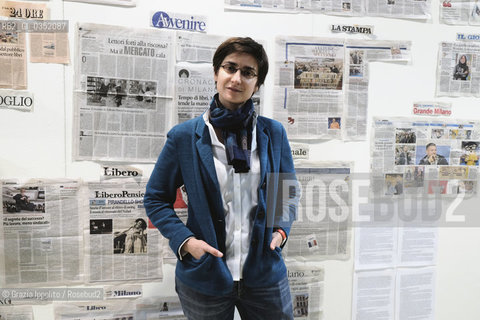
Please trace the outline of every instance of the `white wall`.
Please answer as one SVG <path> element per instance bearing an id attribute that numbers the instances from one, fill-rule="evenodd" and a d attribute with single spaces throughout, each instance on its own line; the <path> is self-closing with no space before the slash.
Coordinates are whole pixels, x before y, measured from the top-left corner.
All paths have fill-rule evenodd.
<path id="1" fill-rule="evenodd" d="M 373 18 L 352 18 L 307 14 L 278 14 L 223 12 L 223 0 L 186 0 L 164 1 L 139 0 L 136 8 L 124 8 L 51 0 L 52 19 L 68 19 L 70 23 L 70 47 L 73 59 L 74 47 L 74 27 L 76 22 L 89 22 L 148 28 L 150 13 L 157 10 L 209 16 L 209 33 L 230 36 L 236 35 L 247 36 L 267 41 L 267 51 L 270 57 L 274 58 L 274 36 L 279 35 L 292 35 L 345 38 L 349 35 L 329 33 L 330 24 L 369 24 L 375 26 L 375 34 L 379 40 L 411 40 L 413 61 L 410 65 L 373 62 L 370 66 L 369 111 L 369 127 L 372 116 L 411 116 L 412 102 L 434 100 L 436 65 L 439 41 L 453 41 L 457 32 L 480 33 L 480 28 L 446 26 L 438 23 L 438 3 L 434 0 L 432 20 L 424 23 L 397 19 Z M 38 64 L 28 64 L 28 89 L 35 94 L 35 109 L 33 113 L 22 113 L 10 110 L 0 110 L 0 178 L 63 177 L 80 177 L 86 180 L 99 178 L 100 165 L 92 162 L 72 162 L 73 68 L 74 59 L 69 66 Z M 480 251 L 478 247 L 480 236 L 479 228 L 442 228 L 440 232 L 440 240 L 437 272 L 436 319 L 442 320 L 459 319 L 477 319 L 480 312 Z M 328 261 L 321 264 L 325 267 L 325 319 L 346 320 L 351 318 L 351 299 L 353 262 L 349 261 Z M 369 140 L 362 142 L 350 142 L 332 141 L 311 145 L 311 157 L 316 160 L 342 160 L 355 161 L 355 172 L 369 172 Z M 443 98 L 437 100 L 453 102 L 453 118 L 480 119 L 479 98 Z M 146 294 L 174 294 L 173 283 L 173 267 L 166 267 L 164 284 L 145 284 Z M 273 77 L 271 72 L 266 83 L 265 99 L 266 103 L 265 114 L 272 115 L 271 98 Z M 35 307 L 37 319 L 52 319 L 51 306 Z M 154 165 L 142 165 L 145 175 L 149 175 Z"/>

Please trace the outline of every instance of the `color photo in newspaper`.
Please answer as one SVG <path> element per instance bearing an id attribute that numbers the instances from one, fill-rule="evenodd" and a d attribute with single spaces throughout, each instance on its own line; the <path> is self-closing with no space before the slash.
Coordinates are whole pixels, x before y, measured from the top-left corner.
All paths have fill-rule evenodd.
<path id="1" fill-rule="evenodd" d="M 382 119 L 374 118 L 371 154 L 371 167 L 373 176 L 372 191 L 379 195 L 390 197 L 395 197 L 441 194 L 471 194 L 476 193 L 480 148 L 480 122 L 475 121 L 447 119 L 443 120 L 437 119 L 433 120 L 422 118 L 414 120 L 403 118 Z"/>

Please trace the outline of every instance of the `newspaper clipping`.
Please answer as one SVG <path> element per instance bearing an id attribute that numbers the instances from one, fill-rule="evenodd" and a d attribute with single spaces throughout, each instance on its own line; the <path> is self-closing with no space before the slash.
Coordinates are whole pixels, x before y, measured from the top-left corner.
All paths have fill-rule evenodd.
<path id="1" fill-rule="evenodd" d="M 323 267 L 315 266 L 306 266 L 302 264 L 288 263 L 287 268 L 288 277 L 293 306 L 294 319 L 305 320 L 320 320 L 324 319 L 323 314 L 324 286 L 324 271 Z"/>
<path id="2" fill-rule="evenodd" d="M 441 42 L 440 44 L 437 71 L 437 95 L 442 96 L 471 96 L 480 97 L 480 67 L 476 62 L 480 57 L 480 44 L 461 42 Z"/>
<path id="3" fill-rule="evenodd" d="M 341 130 L 343 123 L 343 116 L 344 48 L 343 40 L 299 37 L 280 38 L 276 38 L 276 53 L 275 68 L 274 107 L 273 116 L 283 124 L 287 131 L 290 139 L 326 139 L 341 138 Z"/>
<path id="4" fill-rule="evenodd" d="M 94 4 L 112 5 L 119 6 L 127 6 L 131 7 L 136 6 L 136 1 L 138 0 L 63 0 L 65 1 L 78 2 Z"/>
<path id="5" fill-rule="evenodd" d="M 184 315 L 178 296 L 173 297 L 154 297 L 146 298 L 141 300 L 136 303 L 136 315 L 135 319 L 138 320 L 165 319 L 163 320 L 188 320 Z"/>
<path id="6" fill-rule="evenodd" d="M 348 40 L 346 46 L 345 55 L 346 53 L 346 62 L 345 101 L 345 115 L 344 119 L 345 137 L 346 140 L 365 140 L 367 128 L 368 86 L 369 80 L 368 63 L 373 61 L 390 62 L 400 62 L 405 63 L 411 60 L 410 50 L 411 44 L 409 41 L 400 42 L 398 41 L 376 41 Z"/>
<path id="7" fill-rule="evenodd" d="M 133 29 L 116 26 L 84 24 L 77 27 L 77 68 L 75 88 L 74 150 L 74 158 L 78 160 L 99 160 L 108 161 L 155 162 L 163 146 L 172 115 L 174 59 L 173 32 L 143 29 Z"/>
<path id="8" fill-rule="evenodd" d="M 13 30 L 11 31 L 6 31 L 0 30 L 0 71 L 0 88 L 7 88 L 20 90 L 28 88 L 27 87 L 26 49 L 26 40 L 25 33 L 21 33 Z"/>
<path id="9" fill-rule="evenodd" d="M 2 195 L 3 245 L 0 249 L 5 260 L 5 267 L 0 283 L 7 286 L 36 285 L 66 284 L 80 282 L 83 278 L 83 263 L 81 227 L 81 218 L 79 214 L 78 202 L 80 186 L 78 181 L 70 180 L 63 181 L 31 181 L 21 184 L 17 182 L 7 181 L 2 182 Z"/>
<path id="10" fill-rule="evenodd" d="M 431 18 L 431 0 L 366 0 L 366 16 L 378 16 L 394 18 L 415 19 L 420 19 L 425 20 Z"/>
<path id="11" fill-rule="evenodd" d="M 446 24 L 457 25 L 480 25 L 480 2 L 477 0 L 440 0 L 440 21 Z"/>
<path id="12" fill-rule="evenodd" d="M 146 217 L 143 202 L 144 191 L 146 187 L 146 181 L 139 183 L 134 181 L 116 180 L 88 183 L 88 194 L 89 216 L 84 231 L 87 251 L 86 256 L 86 269 L 88 273 L 90 282 L 106 281 L 149 280 L 162 280 L 162 236 Z"/>
<path id="13" fill-rule="evenodd" d="M 131 320 L 135 319 L 135 303 L 132 301 L 97 301 L 90 301 L 70 303 L 54 303 L 54 320 L 76 320 L 80 319 L 91 320 L 99 319 L 106 320 L 111 320 L 120 319 Z"/>
<path id="14" fill-rule="evenodd" d="M 440 119 L 433 120 L 424 118 L 420 118 L 413 120 L 405 118 L 394 118 L 385 120 L 380 118 L 374 118 L 371 146 L 372 191 L 377 195 L 382 195 L 386 197 L 397 197 L 440 194 L 476 194 L 480 147 L 480 122 L 464 120 Z"/>
<path id="15" fill-rule="evenodd" d="M 27 91 L 9 90 L 4 90 L 0 89 L 0 108 L 12 109 L 20 111 L 29 112 L 33 111 L 34 103 L 34 98 L 32 93 Z"/>
<path id="16" fill-rule="evenodd" d="M 283 254 L 287 260 L 306 261 L 316 261 L 330 259 L 348 259 L 350 255 L 351 223 L 352 219 L 351 210 L 351 183 L 349 177 L 351 173 L 351 163 L 322 163 L 306 161 L 298 161 L 295 166 L 297 178 L 302 187 L 302 193 L 299 204 L 297 219 L 292 227 L 287 244 L 283 250 Z"/>

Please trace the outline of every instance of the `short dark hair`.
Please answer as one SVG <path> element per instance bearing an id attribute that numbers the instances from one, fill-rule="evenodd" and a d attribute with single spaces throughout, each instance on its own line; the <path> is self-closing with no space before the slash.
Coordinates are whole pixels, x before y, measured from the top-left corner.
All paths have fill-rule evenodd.
<path id="1" fill-rule="evenodd" d="M 431 146 L 436 146 L 436 144 L 432 142 L 430 144 L 429 142 L 426 146 L 426 150 L 427 149 Z"/>
<path id="2" fill-rule="evenodd" d="M 140 226 L 144 231 L 147 227 L 147 225 L 145 220 L 141 218 L 139 218 L 135 220 L 135 223 L 140 222 L 141 222 L 141 226 Z"/>
<path id="3" fill-rule="evenodd" d="M 233 37 L 224 41 L 217 49 L 213 57 L 213 65 L 215 74 L 217 74 L 225 57 L 233 53 L 242 53 L 249 54 L 254 57 L 258 65 L 258 72 L 257 81 L 256 85 L 259 87 L 263 84 L 267 74 L 269 65 L 267 55 L 262 45 L 258 43 L 249 37 Z"/>

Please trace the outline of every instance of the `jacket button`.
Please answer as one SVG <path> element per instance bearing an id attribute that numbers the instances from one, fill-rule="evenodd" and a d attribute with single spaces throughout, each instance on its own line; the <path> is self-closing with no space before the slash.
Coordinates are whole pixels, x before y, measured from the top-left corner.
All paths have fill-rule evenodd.
<path id="1" fill-rule="evenodd" d="M 223 223 L 224 222 L 221 218 L 220 220 L 219 218 L 218 223 Z"/>
<path id="2" fill-rule="evenodd" d="M 251 245 L 255 247 L 257 244 L 257 240 L 256 239 L 252 239 Z"/>
<path id="3" fill-rule="evenodd" d="M 258 218 L 261 219 L 263 219 L 265 215 L 263 211 L 260 211 L 258 214 Z"/>

